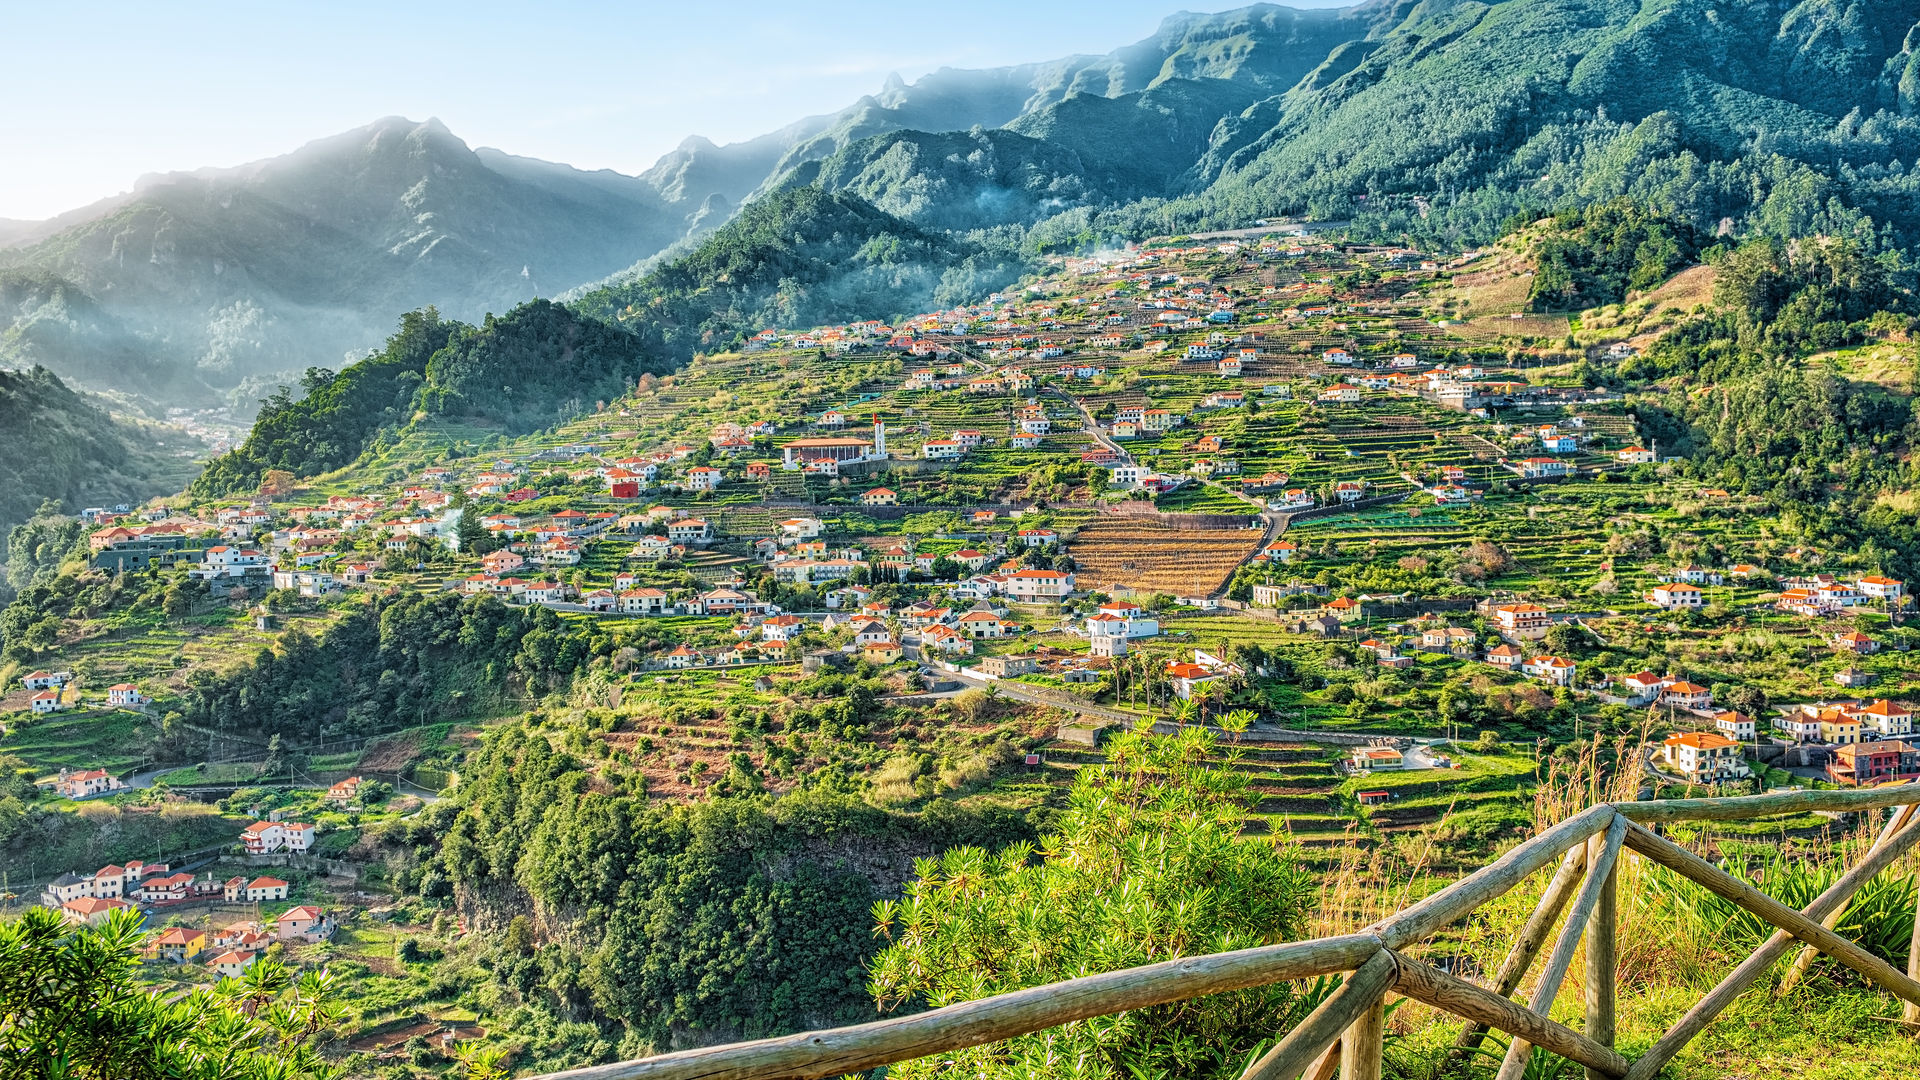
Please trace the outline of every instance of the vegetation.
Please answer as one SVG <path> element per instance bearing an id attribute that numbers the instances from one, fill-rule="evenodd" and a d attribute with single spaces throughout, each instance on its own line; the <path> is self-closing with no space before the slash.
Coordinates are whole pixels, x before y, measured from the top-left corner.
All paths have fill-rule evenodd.
<path id="1" fill-rule="evenodd" d="M 1698 257 L 1699 245 L 1686 223 L 1659 219 L 1637 203 L 1623 198 L 1554 215 L 1533 245 L 1536 272 L 1530 290 L 1530 303 L 1538 310 L 1582 309 L 1617 302 L 1630 290 L 1646 290 L 1660 284 Z"/>
<path id="2" fill-rule="evenodd" d="M 447 343 L 458 326 L 443 320 L 430 308 L 402 315 L 400 329 L 386 341 L 385 349 L 336 373 L 322 368 L 308 368 L 297 397 L 284 388 L 261 403 L 260 413 L 242 446 L 212 461 L 193 484 L 192 491 L 212 496 L 256 491 L 267 471 L 281 469 L 302 477 L 328 472 L 351 463 L 381 429 L 397 426 L 409 419 L 430 358 Z"/>
<path id="3" fill-rule="evenodd" d="M 927 231 L 880 210 L 855 195 L 826 193 L 816 187 L 795 187 L 758 198 L 691 252 L 637 279 L 590 292 L 577 302 L 581 312 L 623 325 L 676 359 L 739 344 L 748 335 L 769 326 L 804 326 L 910 313 L 977 295 L 1010 281 L 1019 268 L 973 244 Z"/>
<path id="4" fill-rule="evenodd" d="M 1028 845 L 1012 845 L 995 854 L 974 847 L 956 848 L 920 864 L 903 900 L 880 902 L 873 915 L 889 946 L 872 962 L 871 990 L 883 1008 L 942 1006 L 1090 973 L 1277 942 L 1300 936 L 1315 892 L 1314 882 L 1292 852 L 1265 839 L 1238 835 L 1250 792 L 1236 754 L 1214 762 L 1214 736 L 1197 727 L 1170 738 L 1129 731 L 1109 751 L 1109 765 L 1082 770 L 1054 832 L 1040 840 L 1040 862 Z M 1306 1012 L 1325 988 L 1280 984 L 1104 1017 L 900 1067 L 902 1077 L 944 1075 L 956 1069 L 978 1076 L 1237 1076 L 1264 1045 Z"/>
<path id="5" fill-rule="evenodd" d="M 0 1047 L 9 1059 L 8 1074 L 28 1080 L 277 1080 L 324 1075 L 330 1071 L 314 1049 L 332 1025 L 331 978 L 322 971 L 296 977 L 277 961 L 258 960 L 241 976 L 178 997 L 140 984 L 136 976 L 143 933 L 137 913 L 116 911 L 99 926 L 65 927 L 56 912 L 36 908 L 0 926 Z"/>
<path id="6" fill-rule="evenodd" d="M 120 419 L 71 389 L 47 368 L 35 366 L 20 371 L 0 370 L 0 424 L 9 434 L 0 447 L 0 530 L 27 520 L 49 499 L 67 513 L 98 503 L 137 502 L 167 492 L 189 476 L 185 463 L 163 459 L 154 451 L 178 448 L 191 442 L 175 431 L 162 436 L 153 426 Z"/>

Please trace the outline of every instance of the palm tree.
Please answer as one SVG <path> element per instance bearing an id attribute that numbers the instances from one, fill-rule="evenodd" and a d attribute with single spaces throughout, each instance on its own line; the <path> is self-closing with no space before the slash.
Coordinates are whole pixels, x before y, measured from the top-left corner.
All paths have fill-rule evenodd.
<path id="1" fill-rule="evenodd" d="M 1232 736 L 1233 741 L 1237 744 L 1243 735 L 1257 718 L 1257 714 L 1252 710 L 1243 708 L 1229 711 L 1218 718 L 1218 725 Z"/>

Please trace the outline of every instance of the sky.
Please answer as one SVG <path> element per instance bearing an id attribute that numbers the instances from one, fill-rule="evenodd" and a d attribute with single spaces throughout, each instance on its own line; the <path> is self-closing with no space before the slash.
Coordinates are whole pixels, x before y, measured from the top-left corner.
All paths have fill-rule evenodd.
<path id="1" fill-rule="evenodd" d="M 142 174 L 243 164 L 391 115 L 439 119 L 470 144 L 591 168 L 638 173 L 692 133 L 725 143 L 765 133 L 806 115 L 833 111 L 879 89 L 890 72 L 911 81 L 942 66 L 985 67 L 1107 51 L 1145 37 L 1174 10 L 1223 11 L 1245 3 L 1214 0 L 974 0 L 961 4 L 832 0 L 614 4 L 563 0 L 548 3 L 270 2 L 91 3 L 86 0 L 0 0 L 0 218 L 40 219 L 128 190 Z M 1295 7 L 1337 7 L 1341 0 L 1292 0 Z"/>

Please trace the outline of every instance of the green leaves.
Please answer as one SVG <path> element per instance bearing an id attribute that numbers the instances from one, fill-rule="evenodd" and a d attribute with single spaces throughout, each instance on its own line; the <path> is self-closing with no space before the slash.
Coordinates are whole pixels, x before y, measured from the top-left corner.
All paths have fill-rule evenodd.
<path id="1" fill-rule="evenodd" d="M 25 1080 L 289 1080 L 334 1077 L 337 1072 L 319 1059 L 313 1044 L 333 1023 L 336 1007 L 330 1001 L 331 975 L 313 971 L 296 981 L 281 963 L 257 960 L 242 979 L 226 979 L 173 1000 L 136 984 L 137 952 L 145 939 L 140 916 L 131 910 L 116 912 L 98 927 L 66 927 L 50 909 L 34 908 L 0 927 L 0 1060 L 7 1061 L 7 1075 Z"/>
<path id="2" fill-rule="evenodd" d="M 959 847 L 917 864 L 918 877 L 902 900 L 874 905 L 875 932 L 890 943 L 869 969 L 868 987 L 883 1009 L 944 1005 L 1102 971 L 1285 940 L 1297 933 L 1315 891 L 1312 879 L 1287 848 L 1237 832 L 1248 783 L 1234 760 L 1204 728 L 1159 738 L 1142 729 L 1114 739 L 1107 766 L 1083 770 L 1055 832 L 1036 849 L 1014 844 L 994 854 L 978 847 Z M 950 1056 L 955 1065 L 979 1076 L 1077 1075 L 1090 1077 L 1233 1076 L 1256 1043 L 1286 1029 L 1302 1005 L 1292 987 L 1261 988 L 1087 1021 Z M 903 1078 L 931 1075 L 943 1067 L 929 1060 L 895 1067 Z"/>

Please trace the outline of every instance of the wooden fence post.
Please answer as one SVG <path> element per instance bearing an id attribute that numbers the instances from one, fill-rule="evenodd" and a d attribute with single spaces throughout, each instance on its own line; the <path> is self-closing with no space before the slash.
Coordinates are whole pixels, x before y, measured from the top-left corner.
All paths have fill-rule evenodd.
<path id="1" fill-rule="evenodd" d="M 1240 1080 L 1295 1080 L 1333 1044 L 1341 1038 L 1341 1033 L 1377 1006 L 1396 979 L 1394 954 L 1382 948 L 1371 958 L 1348 976 L 1340 986 L 1266 1054 L 1246 1069 Z"/>
<path id="2" fill-rule="evenodd" d="M 1617 858 L 1606 871 L 1586 933 L 1585 1022 L 1587 1036 L 1603 1046 L 1613 1047 L 1616 1034 L 1616 982 L 1618 959 L 1617 932 L 1617 900 L 1618 862 Z M 1605 840 L 1597 836 L 1588 842 L 1588 863 L 1595 866 L 1603 855 Z M 1603 1080 L 1606 1074 L 1589 1066 L 1586 1071 L 1587 1080 Z"/>
<path id="3" fill-rule="evenodd" d="M 1384 997 L 1378 997 L 1343 1034 L 1341 1039 L 1340 1080 L 1381 1080 L 1383 1071 L 1383 1051 L 1385 1006 Z"/>
<path id="4" fill-rule="evenodd" d="M 1543 1017 L 1550 1017 L 1555 999 L 1607 881 L 1613 871 L 1630 825 L 1627 819 L 1616 814 L 1603 836 L 1592 838 L 1600 840 L 1600 847 L 1587 861 L 1587 875 L 1569 912 L 1564 926 L 1530 999 L 1530 1008 Z M 1532 1053 L 1532 1044 L 1517 1036 L 1510 1042 L 1495 1080 L 1522 1080 Z"/>
<path id="5" fill-rule="evenodd" d="M 1910 948 L 1906 971 L 1909 977 L 1920 982 L 1920 879 L 1916 879 L 1916 903 L 1914 927 L 1910 941 Z M 1920 1005 L 1908 1001 L 1903 1003 L 1902 1019 L 1910 1023 L 1920 1024 Z"/>
<path id="6" fill-rule="evenodd" d="M 1502 997 L 1510 997 L 1517 989 L 1581 880 L 1581 870 L 1586 865 L 1587 849 L 1585 845 L 1576 845 L 1568 850 L 1537 905 L 1512 946 L 1497 973 L 1491 991 Z M 1456 1040 L 1456 1048 L 1470 1050 L 1481 1045 L 1488 1028 L 1484 1024 L 1470 1023 Z"/>

